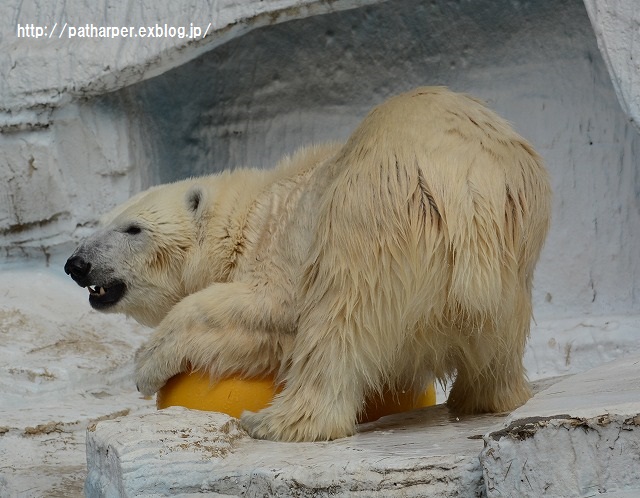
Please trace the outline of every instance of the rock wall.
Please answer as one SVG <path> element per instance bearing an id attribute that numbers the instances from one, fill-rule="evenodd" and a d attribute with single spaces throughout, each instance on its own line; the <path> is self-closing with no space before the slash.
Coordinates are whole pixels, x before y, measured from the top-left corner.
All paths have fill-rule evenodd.
<path id="1" fill-rule="evenodd" d="M 640 468 L 638 461 L 640 446 L 640 395 L 637 366 L 640 356 L 635 354 L 564 379 L 536 395 L 528 403 L 512 412 L 499 430 L 492 431 L 484 436 L 484 447 L 480 455 L 488 498 L 508 496 L 531 497 L 549 496 L 558 497 L 582 497 L 600 495 L 627 497 L 637 496 L 640 491 Z"/>
<path id="2" fill-rule="evenodd" d="M 152 182 L 146 147 L 150 140 L 135 111 L 112 92 L 163 73 L 255 28 L 297 18 L 366 5 L 373 0 L 273 0 L 250 2 L 239 0 L 165 1 L 152 4 L 123 2 L 72 0 L 61 3 L 38 0 L 4 2 L 0 24 L 0 224 L 2 261 L 24 261 L 25 257 L 49 258 L 69 249 L 103 213 Z"/>
<path id="3" fill-rule="evenodd" d="M 543 497 L 583 497 L 600 495 L 612 498 L 630 498 L 640 495 L 640 467 L 637 462 L 640 448 L 639 355 L 636 353 L 574 376 L 552 379 L 533 387 L 540 390 L 528 403 L 509 414 L 453 417 L 443 405 L 383 418 L 376 422 L 361 425 L 356 435 L 326 443 L 283 443 L 251 440 L 237 424 L 237 420 L 222 414 L 192 411 L 178 407 L 99 423 L 90 427 L 87 436 L 89 474 L 85 486 L 86 496 L 112 496 L 117 488 L 119 496 L 132 496 L 210 493 L 238 496 L 319 497 Z"/>
<path id="4" fill-rule="evenodd" d="M 640 84 L 640 58 L 637 53 L 640 45 L 640 10 L 635 0 L 584 0 L 585 5 L 598 41 L 598 45 L 611 76 L 612 83 L 622 107 L 635 124 L 640 128 L 640 93 L 638 89 Z"/>
<path id="5" fill-rule="evenodd" d="M 140 189 L 152 184 L 242 165 L 269 167 L 304 143 L 344 139 L 370 107 L 390 95 L 423 84 L 442 84 L 478 95 L 509 120 L 542 153 L 550 169 L 555 194 L 553 227 L 535 279 L 536 317 L 634 312 L 640 303 L 640 262 L 635 248 L 640 247 L 640 137 L 632 122 L 637 113 L 637 59 L 631 59 L 635 38 L 633 0 L 614 2 L 581 0 L 515 3 L 506 0 L 467 2 L 401 0 L 385 3 L 355 1 L 331 2 L 182 2 L 156 6 L 157 10 L 90 7 L 78 0 L 54 6 L 40 0 L 20 4 L 4 19 L 0 87 L 0 227 L 5 261 L 16 257 L 66 254 L 75 241 L 92 227 L 99 215 Z M 17 38 L 17 25 L 29 23 L 51 27 L 55 21 L 78 25 L 85 23 L 151 25 L 169 20 L 177 26 L 214 19 L 211 38 L 195 40 L 173 39 L 85 40 Z"/>

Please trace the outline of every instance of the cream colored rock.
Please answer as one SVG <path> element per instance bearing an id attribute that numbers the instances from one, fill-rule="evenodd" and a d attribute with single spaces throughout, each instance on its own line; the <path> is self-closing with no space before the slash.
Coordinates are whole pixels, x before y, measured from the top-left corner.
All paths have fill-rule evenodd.
<path id="1" fill-rule="evenodd" d="M 486 435 L 484 448 L 480 456 L 488 497 L 518 496 L 523 497 L 578 497 L 598 495 L 621 497 L 640 496 L 640 468 L 638 461 L 640 442 L 640 355 L 635 353 L 573 376 L 568 377 L 537 394 L 528 403 L 511 413 L 501 428 Z"/>
<path id="2" fill-rule="evenodd" d="M 222 414 L 190 410 L 174 407 L 159 412 L 99 422 L 87 432 L 87 459 L 88 473 L 84 495 L 91 497 L 127 496 L 195 496 L 200 493 L 207 496 L 300 497 L 387 498 L 484 496 L 484 483 L 478 455 L 482 448 L 481 435 L 495 428 L 501 417 L 491 415 L 451 418 L 444 405 L 393 416 L 362 426 L 355 436 L 324 443 L 285 443 L 254 440 L 237 428 L 237 420 Z"/>
<path id="3" fill-rule="evenodd" d="M 235 372 L 257 375 L 278 370 L 286 386 L 270 407 L 258 413 L 243 415 L 243 422 L 253 436 L 283 440 L 325 440 L 351 435 L 366 394 L 384 388 L 421 390 L 429 381 L 457 376 L 447 403 L 460 413 L 501 412 L 520 406 L 531 396 L 521 363 L 531 318 L 531 280 L 549 224 L 550 190 L 546 173 L 536 152 L 501 119 L 473 98 L 426 86 L 393 98 L 371 111 L 345 144 L 304 149 L 271 171 L 243 170 L 156 187 L 133 198 L 105 218 L 105 226 L 81 244 L 65 267 L 81 286 L 89 286 L 91 305 L 100 310 L 125 313 L 142 323 L 157 327 L 150 341 L 137 353 L 136 381 L 143 394 L 154 394 L 169 378 L 190 365 L 218 377 Z"/>

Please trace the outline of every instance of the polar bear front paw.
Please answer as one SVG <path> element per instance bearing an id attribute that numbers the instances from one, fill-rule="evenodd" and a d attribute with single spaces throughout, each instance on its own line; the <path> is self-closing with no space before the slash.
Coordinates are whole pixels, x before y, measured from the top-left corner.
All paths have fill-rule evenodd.
<path id="1" fill-rule="evenodd" d="M 259 412 L 244 411 L 241 416 L 241 423 L 245 429 L 253 438 L 260 439 L 287 441 L 296 441 L 295 435 L 290 432 L 285 430 L 282 423 L 276 424 L 270 421 L 270 417 L 267 408 Z M 275 427 L 279 424 L 279 428 Z"/>
<path id="2" fill-rule="evenodd" d="M 333 418 L 316 417 L 310 414 L 295 414 L 284 409 L 280 410 L 281 406 L 275 404 L 256 413 L 247 411 L 242 413 L 241 422 L 247 432 L 256 439 L 266 439 L 278 441 L 296 442 L 309 441 L 326 441 L 349 436 L 355 432 L 355 423 L 347 420 L 340 421 Z"/>
<path id="3" fill-rule="evenodd" d="M 171 372 L 167 371 L 167 363 L 158 358 L 154 347 L 144 345 L 136 351 L 135 360 L 135 379 L 137 388 L 140 393 L 146 396 L 151 396 L 164 386 L 168 379 L 179 372 Z"/>

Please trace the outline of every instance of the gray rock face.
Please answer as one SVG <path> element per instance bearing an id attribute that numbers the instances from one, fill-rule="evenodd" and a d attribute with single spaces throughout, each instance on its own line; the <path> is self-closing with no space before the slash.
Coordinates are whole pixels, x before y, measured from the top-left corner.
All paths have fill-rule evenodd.
<path id="1" fill-rule="evenodd" d="M 221 495 L 298 497 L 335 496 L 445 496 L 474 496 L 573 497 L 640 492 L 640 355 L 635 354 L 570 377 L 546 381 L 538 386 L 544 389 L 512 414 L 478 416 L 462 418 L 452 417 L 443 405 L 384 418 L 376 422 L 361 425 L 355 436 L 325 443 L 280 443 L 250 439 L 238 426 L 237 421 L 225 415 L 174 408 L 95 424 L 87 431 L 89 476 L 85 488 L 89 496 L 111 496 L 114 489 L 122 496 L 169 495 L 173 493 L 217 493 Z"/>
<path id="2" fill-rule="evenodd" d="M 640 23 L 640 10 L 636 1 L 632 0 L 583 0 L 587 10 L 598 41 L 598 45 L 611 76 L 612 82 L 621 105 L 627 114 L 636 125 L 640 128 L 640 91 L 638 91 L 638 83 L 640 79 L 640 57 L 638 57 L 638 47 L 640 43 L 640 31 L 637 27 Z"/>
<path id="3" fill-rule="evenodd" d="M 636 354 L 568 378 L 539 393 L 528 403 L 510 415 L 504 428 L 490 433 L 484 437 L 485 445 L 480 458 L 483 466 L 488 497 L 509 496 L 536 497 L 542 496 L 577 497 L 606 493 L 640 491 L 640 356 Z"/>
<path id="4" fill-rule="evenodd" d="M 582 0 L 535 2 L 492 1 L 458 2 L 413 0 L 317 2 L 161 2 L 145 9 L 102 8 L 105 23 L 152 25 L 158 20 L 182 24 L 215 18 L 211 35 L 204 40 L 167 39 L 147 40 L 35 40 L 15 37 L 15 22 L 50 24 L 55 18 L 91 22 L 86 1 L 65 2 L 65 13 L 46 1 L 30 2 L 1 20 L 9 34 L 0 41 L 3 76 L 0 81 L 0 223 L 4 259 L 50 256 L 71 251 L 74 241 L 88 233 L 100 215 L 149 184 L 243 165 L 269 167 L 304 143 L 344 139 L 371 107 L 392 94 L 420 85 L 441 84 L 482 97 L 540 150 L 550 170 L 555 194 L 552 228 L 536 276 L 534 295 L 537 318 L 631 313 L 640 306 L 640 265 L 635 248 L 640 247 L 637 158 L 640 154 L 640 135 L 624 111 L 616 96 L 624 81 L 635 81 L 637 57 L 629 58 L 637 30 L 623 29 L 624 43 L 614 45 L 595 32 Z M 635 0 L 599 3 L 597 20 L 589 9 L 594 25 L 606 21 L 606 36 L 615 36 L 617 23 L 636 22 L 621 9 Z M 611 72 L 607 49 L 616 46 L 626 54 L 625 72 Z"/>
<path id="5" fill-rule="evenodd" d="M 322 496 L 365 497 L 484 496 L 482 472 L 477 456 L 482 446 L 481 435 L 496 423 L 496 416 L 451 419 L 446 408 L 440 405 L 362 425 L 358 434 L 352 437 L 325 443 L 281 443 L 251 439 L 238 428 L 236 420 L 221 414 L 193 411 L 174 407 L 155 413 L 101 422 L 90 428 L 87 434 L 89 472 L 85 490 L 89 496 L 111 496 L 114 489 L 122 496 L 142 496 L 148 493 L 166 497 L 174 493 L 218 493 L 222 495 L 243 496 L 313 497 Z"/>

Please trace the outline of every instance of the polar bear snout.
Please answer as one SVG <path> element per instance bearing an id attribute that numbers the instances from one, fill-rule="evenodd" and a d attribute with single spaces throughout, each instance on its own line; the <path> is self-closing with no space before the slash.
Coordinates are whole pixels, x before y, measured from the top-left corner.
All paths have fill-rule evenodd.
<path id="1" fill-rule="evenodd" d="M 65 273 L 71 276 L 74 281 L 83 287 L 87 285 L 83 283 L 87 278 L 91 269 L 91 263 L 85 260 L 81 256 L 72 255 L 67 261 L 64 267 Z"/>
<path id="2" fill-rule="evenodd" d="M 125 295 L 127 288 L 125 283 L 119 280 L 101 277 L 100 272 L 96 272 L 91 262 L 87 260 L 82 256 L 75 253 L 66 262 L 64 268 L 65 272 L 79 285 L 88 289 L 89 293 L 89 300 L 90 304 L 94 309 L 103 310 L 112 306 L 119 302 Z"/>

